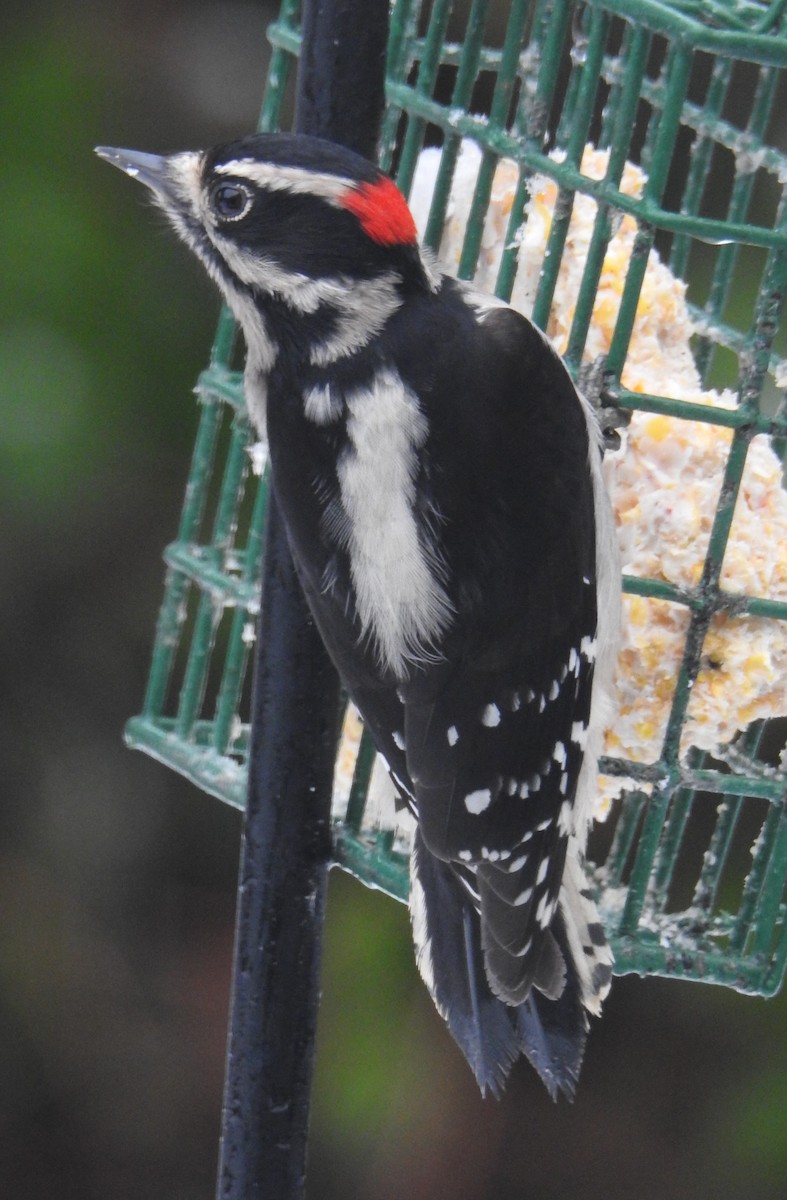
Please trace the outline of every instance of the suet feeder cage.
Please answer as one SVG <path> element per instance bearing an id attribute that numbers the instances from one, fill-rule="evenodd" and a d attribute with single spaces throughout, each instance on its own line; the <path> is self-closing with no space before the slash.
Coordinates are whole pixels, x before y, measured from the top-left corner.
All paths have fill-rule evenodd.
<path id="1" fill-rule="evenodd" d="M 783 752 L 787 703 L 787 500 L 780 467 L 787 440 L 787 341 L 778 327 L 787 283 L 787 2 L 618 0 L 396 1 L 392 6 L 381 161 L 409 197 L 425 240 L 459 276 L 512 301 L 549 333 L 590 400 L 605 414 L 617 412 L 622 445 L 606 456 L 624 563 L 625 626 L 618 681 L 620 709 L 601 762 L 600 821 L 590 839 L 591 866 L 619 972 L 658 974 L 721 983 L 762 995 L 779 990 L 787 958 L 787 777 Z M 250 649 L 255 637 L 268 484 L 265 447 L 254 442 L 245 414 L 234 323 L 223 314 L 208 367 L 197 381 L 201 417 L 178 536 L 165 552 L 167 575 L 144 711 L 128 724 L 127 739 L 231 805 L 244 805 L 249 734 Z M 370 819 L 366 804 L 374 753 L 349 714 L 339 754 L 333 830 L 335 863 L 403 901 L 408 888 L 405 836 Z M 261 118 L 263 130 L 277 130 L 290 101 L 300 43 L 298 2 L 286 0 L 268 35 L 273 48 Z"/>

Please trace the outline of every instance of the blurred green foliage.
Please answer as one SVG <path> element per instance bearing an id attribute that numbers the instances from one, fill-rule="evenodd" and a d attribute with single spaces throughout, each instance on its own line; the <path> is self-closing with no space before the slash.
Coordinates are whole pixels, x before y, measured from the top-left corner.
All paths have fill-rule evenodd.
<path id="1" fill-rule="evenodd" d="M 45 518 L 60 509 L 87 476 L 123 452 L 129 424 L 135 435 L 185 446 L 193 420 L 182 391 L 185 350 L 195 358 L 208 335 L 211 309 L 198 274 L 157 245 L 161 235 L 140 210 L 139 197 L 123 193 L 93 159 L 91 138 L 102 126 L 102 79 L 93 62 L 64 52 L 62 40 L 47 35 L 20 37 L 5 65 L 0 86 L 2 111 L 14 117 L 3 125 L 2 153 L 6 167 L 0 180 L 4 227 L 4 287 L 0 295 L 3 406 L 2 477 L 14 500 Z M 168 395 L 178 402 L 161 403 Z"/>

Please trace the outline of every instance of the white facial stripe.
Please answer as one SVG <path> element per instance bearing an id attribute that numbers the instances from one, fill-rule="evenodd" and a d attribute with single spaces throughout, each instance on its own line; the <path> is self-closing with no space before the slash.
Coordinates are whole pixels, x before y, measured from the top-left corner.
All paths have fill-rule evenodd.
<path id="1" fill-rule="evenodd" d="M 337 286 L 331 301 L 339 312 L 335 330 L 331 335 L 311 350 L 310 359 L 315 365 L 323 366 L 354 352 L 364 346 L 382 329 L 389 318 L 400 306 L 401 302 L 397 288 L 398 276 L 392 271 L 368 281 L 331 280 Z"/>
<path id="2" fill-rule="evenodd" d="M 354 352 L 369 342 L 401 304 L 397 286 L 400 277 L 393 271 L 368 280 L 351 280 L 344 276 L 312 278 L 304 274 L 285 270 L 268 257 L 251 255 L 239 249 L 231 239 L 208 227 L 209 236 L 234 274 L 249 286 L 280 299 L 297 312 L 306 315 L 315 313 L 323 304 L 333 308 L 337 315 L 336 327 L 326 339 L 312 348 L 309 358 L 314 365 L 324 366 Z"/>
<path id="3" fill-rule="evenodd" d="M 357 609 L 363 634 L 373 636 L 382 666 L 404 679 L 412 663 L 434 661 L 438 656 L 433 646 L 448 625 L 453 611 L 439 579 L 439 561 L 436 553 L 422 543 L 414 511 L 416 452 L 426 437 L 427 427 L 416 398 L 392 369 L 378 373 L 370 390 L 359 390 L 346 396 L 350 444 L 338 466 L 341 499 L 350 520 L 349 555 Z"/>
<path id="4" fill-rule="evenodd" d="M 294 194 L 313 194 L 332 203 L 339 203 L 343 197 L 354 185 L 353 180 L 326 173 L 313 172 L 307 169 L 257 161 L 251 158 L 233 160 L 215 167 L 216 173 L 246 179 L 264 189 L 271 191 L 285 191 Z"/>
<path id="5" fill-rule="evenodd" d="M 365 282 L 343 276 L 316 278 L 281 267 L 274 259 L 240 250 L 232 237 L 223 235 L 208 205 L 202 182 L 203 155 L 194 151 L 170 156 L 170 176 L 192 216 L 203 229 L 234 275 L 249 286 L 280 299 L 301 314 L 312 314 L 325 304 L 336 310 L 337 318 L 333 332 L 322 342 L 312 347 L 310 358 L 316 366 L 325 366 L 362 348 L 379 332 L 401 303 L 397 287 L 400 277 L 393 271 Z M 352 181 L 293 167 L 281 167 L 242 158 L 216 168 L 218 173 L 237 175 L 274 190 L 288 190 L 295 193 L 315 192 L 330 202 L 338 202 L 351 185 Z M 169 206 L 166 210 L 180 234 L 199 255 L 200 247 L 188 225 Z M 202 255 L 209 272 L 227 294 L 224 282 L 207 257 Z M 227 301 L 242 321 L 245 334 L 249 332 L 248 322 L 240 317 L 230 296 Z"/>
<path id="6" fill-rule="evenodd" d="M 267 378 L 277 358 L 277 348 L 269 335 L 264 318 L 250 297 L 225 284 L 218 274 L 214 272 L 214 277 L 223 291 L 229 307 L 242 327 L 247 348 L 244 382 L 245 395 L 250 417 L 261 438 L 266 439 Z"/>
<path id="7" fill-rule="evenodd" d="M 153 188 L 152 193 L 154 199 L 160 206 L 178 234 L 203 261 L 212 277 L 217 280 L 215 270 L 203 253 L 204 247 L 195 229 L 205 224 L 201 183 L 201 169 L 202 155 L 197 152 L 183 152 L 169 157 L 167 161 L 168 182 L 175 197 Z"/>
<path id="8" fill-rule="evenodd" d="M 307 194 L 316 195 L 332 205 L 340 207 L 346 195 L 359 185 L 356 180 L 327 173 L 313 172 L 308 169 L 262 162 L 249 158 L 233 160 L 215 167 L 215 173 L 245 179 L 269 191 L 284 191 L 293 194 Z M 436 293 L 442 284 L 442 274 L 426 249 L 420 247 L 420 254 L 422 265 L 431 289 Z M 500 306 L 503 302 L 486 295 L 483 299 L 487 307 Z M 214 220 L 201 199 L 202 210 L 208 226 Z"/>
<path id="9" fill-rule="evenodd" d="M 332 302 L 341 285 L 339 280 L 313 279 L 302 273 L 286 270 L 279 266 L 270 258 L 240 249 L 231 237 L 226 237 L 209 228 L 208 233 L 217 249 L 236 277 L 251 287 L 281 298 L 300 313 L 307 314 L 315 312 L 323 302 Z"/>
<path id="10" fill-rule="evenodd" d="M 179 195 L 182 204 L 174 204 L 159 197 L 160 205 L 179 235 L 203 262 L 210 276 L 218 285 L 235 317 L 242 326 L 247 346 L 245 389 L 250 416 L 261 437 L 265 436 L 266 379 L 276 359 L 277 347 L 270 337 L 264 317 L 250 298 L 233 286 L 226 273 L 219 269 L 202 233 L 212 234 L 202 186 L 203 155 L 198 152 L 183 152 L 168 157 L 168 169 L 171 186 Z"/>
<path id="11" fill-rule="evenodd" d="M 182 196 L 188 203 L 195 215 L 201 215 L 203 194 L 202 189 L 202 154 L 198 152 L 187 151 L 169 156 L 169 170 L 170 176 L 176 185 Z"/>

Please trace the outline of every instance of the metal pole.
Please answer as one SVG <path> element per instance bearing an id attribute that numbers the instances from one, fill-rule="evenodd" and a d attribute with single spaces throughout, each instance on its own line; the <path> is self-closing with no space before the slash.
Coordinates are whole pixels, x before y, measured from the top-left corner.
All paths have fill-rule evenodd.
<path id="1" fill-rule="evenodd" d="M 256 656 L 247 804 L 240 861 L 233 984 L 216 1200 L 299 1200 L 303 1196 L 310 1093 L 319 996 L 321 942 L 330 847 L 330 795 L 338 729 L 339 683 L 307 610 L 291 562 L 284 524 L 273 494 L 268 514 L 261 616 Z M 296 124 L 297 131 L 326 137 L 374 158 L 382 112 L 389 0 L 304 0 Z"/>

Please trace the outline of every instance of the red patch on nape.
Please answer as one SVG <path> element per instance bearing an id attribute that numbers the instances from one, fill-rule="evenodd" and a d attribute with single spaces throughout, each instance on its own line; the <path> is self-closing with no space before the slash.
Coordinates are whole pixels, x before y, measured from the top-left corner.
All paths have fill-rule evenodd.
<path id="1" fill-rule="evenodd" d="M 384 177 L 374 183 L 365 182 L 349 190 L 341 199 L 342 206 L 356 216 L 365 232 L 373 241 L 383 245 L 410 245 L 416 243 L 417 233 L 414 221 L 403 195 L 390 179 Z"/>

